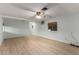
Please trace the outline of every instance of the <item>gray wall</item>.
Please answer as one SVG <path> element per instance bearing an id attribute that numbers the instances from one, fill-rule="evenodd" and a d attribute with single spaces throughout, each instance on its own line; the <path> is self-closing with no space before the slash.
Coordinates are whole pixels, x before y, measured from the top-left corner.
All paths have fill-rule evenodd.
<path id="1" fill-rule="evenodd" d="M 48 27 L 47 23 L 50 22 L 51 22 L 51 21 L 46 21 L 45 24 L 42 25 L 40 22 L 34 24 L 37 24 L 35 26 L 35 30 L 34 28 L 33 34 L 36 35 L 40 36 L 51 39 L 54 40 L 52 39 L 59 41 L 67 43 L 72 43 L 78 45 L 79 45 L 79 38 L 78 40 L 79 36 L 79 15 L 72 15 L 74 16 L 70 15 L 72 16 L 65 16 L 59 17 L 55 19 L 53 19 L 52 18 L 52 22 L 55 21 L 59 22 L 58 23 L 58 31 L 48 31 Z"/>
<path id="2" fill-rule="evenodd" d="M 54 39 L 59 41 L 66 42 L 68 43 L 68 39 L 67 41 L 66 36 L 68 32 L 69 26 L 68 25 L 68 21 L 66 20 L 62 17 L 54 19 L 53 19 L 50 21 L 46 21 L 45 24 L 41 24 L 40 22 L 34 24 L 37 24 L 35 25 L 35 29 L 33 33 L 33 34 L 44 37 L 51 39 Z M 53 21 L 57 21 L 58 25 L 58 31 L 48 31 L 48 22 L 55 22 Z"/>

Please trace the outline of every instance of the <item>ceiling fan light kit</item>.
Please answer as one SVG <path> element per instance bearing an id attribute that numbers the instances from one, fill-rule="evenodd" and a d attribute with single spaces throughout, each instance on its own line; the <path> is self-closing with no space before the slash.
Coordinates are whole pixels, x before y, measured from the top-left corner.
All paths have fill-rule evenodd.
<path id="1" fill-rule="evenodd" d="M 42 11 L 38 12 L 36 12 L 36 18 L 39 19 L 43 18 L 44 16 L 44 12 Z"/>
<path id="2" fill-rule="evenodd" d="M 43 17 L 41 16 L 36 15 L 37 20 L 38 19 L 41 19 Z"/>

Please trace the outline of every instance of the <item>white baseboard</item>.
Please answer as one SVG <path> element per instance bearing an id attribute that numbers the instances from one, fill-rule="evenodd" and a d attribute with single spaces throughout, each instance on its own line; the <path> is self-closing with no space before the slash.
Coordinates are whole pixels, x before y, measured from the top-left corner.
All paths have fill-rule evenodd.
<path id="1" fill-rule="evenodd" d="M 54 38 L 50 38 L 47 36 L 42 35 L 34 33 L 32 34 L 34 35 L 46 38 L 53 40 L 54 40 L 65 43 L 70 44 L 70 43 L 65 40 L 58 39 Z"/>

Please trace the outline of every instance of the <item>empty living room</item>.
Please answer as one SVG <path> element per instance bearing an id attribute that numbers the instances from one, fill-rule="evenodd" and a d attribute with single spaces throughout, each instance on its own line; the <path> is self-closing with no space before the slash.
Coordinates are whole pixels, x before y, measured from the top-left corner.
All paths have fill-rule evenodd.
<path id="1" fill-rule="evenodd" d="M 0 55 L 79 55 L 79 3 L 0 3 Z"/>

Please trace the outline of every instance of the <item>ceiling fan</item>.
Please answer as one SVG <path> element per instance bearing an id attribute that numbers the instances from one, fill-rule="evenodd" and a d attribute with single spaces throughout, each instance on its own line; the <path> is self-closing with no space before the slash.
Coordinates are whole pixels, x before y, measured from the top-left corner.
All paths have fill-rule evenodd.
<path id="1" fill-rule="evenodd" d="M 29 14 L 32 14 L 30 12 L 32 12 L 33 16 L 26 18 L 31 20 L 35 19 L 33 20 L 38 19 L 43 19 L 52 18 L 50 17 L 54 18 L 50 15 L 46 14 L 46 11 L 50 9 L 52 6 L 55 7 L 59 5 L 59 4 L 54 3 L 56 4 L 48 3 L 47 3 L 43 6 L 41 7 L 43 8 L 39 8 L 41 9 L 37 11 L 33 10 L 32 9 L 27 7 L 26 9 L 23 5 L 18 4 L 14 4 L 15 6 L 21 9 L 23 9 L 29 12 Z"/>
<path id="2" fill-rule="evenodd" d="M 39 11 L 37 11 L 35 17 L 38 19 L 45 18 L 46 17 L 45 12 L 45 11 L 49 9 L 46 7 L 45 7 L 43 8 Z"/>
<path id="3" fill-rule="evenodd" d="M 54 18 L 50 15 L 46 14 L 46 10 L 47 12 L 51 7 L 53 5 L 53 6 L 57 6 L 59 4 L 46 4 L 46 5 L 41 8 L 40 10 L 36 11 L 34 11 L 35 15 L 32 15 L 34 16 L 27 18 L 30 19 L 34 19 L 32 18 L 36 19 L 40 19 L 42 20 L 52 18 Z"/>

